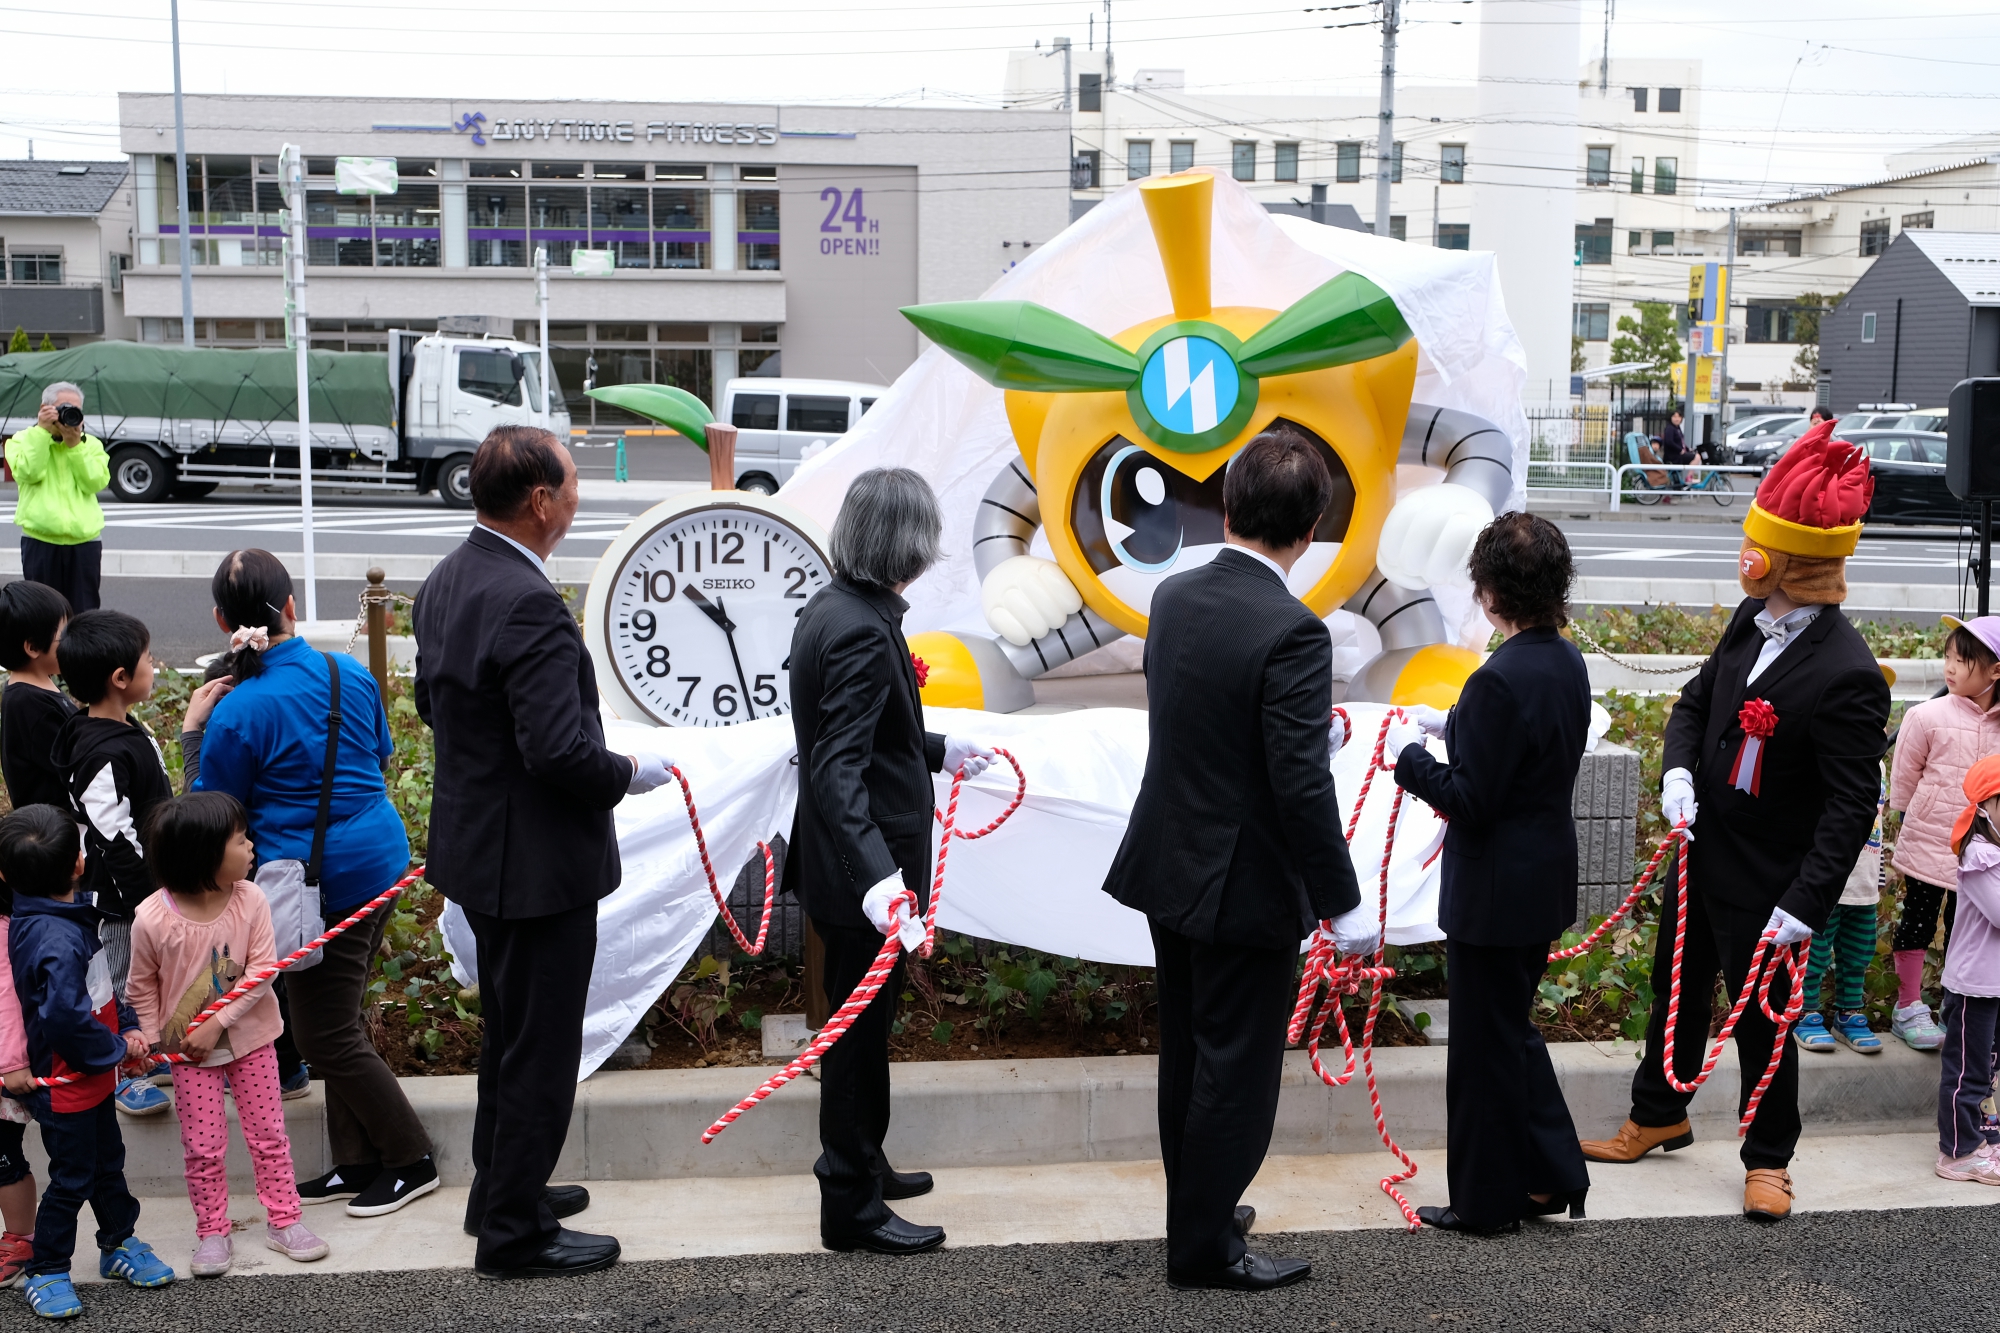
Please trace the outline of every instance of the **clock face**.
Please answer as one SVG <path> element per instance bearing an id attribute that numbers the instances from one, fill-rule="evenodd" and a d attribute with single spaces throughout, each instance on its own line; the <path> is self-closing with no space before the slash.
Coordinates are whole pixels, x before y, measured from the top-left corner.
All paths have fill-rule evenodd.
<path id="1" fill-rule="evenodd" d="M 610 553 L 598 577 L 614 576 L 604 589 L 599 616 L 607 662 L 625 696 L 654 722 L 684 726 L 724 726 L 790 712 L 789 659 L 795 620 L 809 598 L 831 580 L 831 564 L 804 524 L 773 511 L 772 503 L 706 499 L 661 517 L 643 516 Z"/>

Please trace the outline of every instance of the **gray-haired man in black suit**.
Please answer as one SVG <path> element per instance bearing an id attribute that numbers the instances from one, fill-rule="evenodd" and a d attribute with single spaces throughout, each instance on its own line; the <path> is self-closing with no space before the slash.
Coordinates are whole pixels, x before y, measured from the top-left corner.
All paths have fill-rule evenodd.
<path id="1" fill-rule="evenodd" d="M 1273 1129 L 1299 943 L 1322 919 L 1341 918 L 1361 903 L 1330 771 L 1331 641 L 1324 623 L 1288 590 L 1285 576 L 1309 544 L 1332 495 L 1331 475 L 1309 442 L 1278 426 L 1255 437 L 1231 463 L 1224 487 L 1226 548 L 1209 564 L 1164 581 L 1153 598 L 1145 650 L 1150 744 L 1143 784 L 1104 891 L 1148 916 L 1155 945 L 1161 1028 L 1159 1123 L 1168 1189 L 1168 1277 L 1173 1286 L 1264 1289 L 1305 1279 L 1311 1264 L 1250 1252 L 1244 1240 L 1255 1214 L 1237 1203 L 1262 1162 Z M 1348 953 L 1374 948 L 1377 918 L 1371 909 L 1336 922 L 1336 936 Z"/>

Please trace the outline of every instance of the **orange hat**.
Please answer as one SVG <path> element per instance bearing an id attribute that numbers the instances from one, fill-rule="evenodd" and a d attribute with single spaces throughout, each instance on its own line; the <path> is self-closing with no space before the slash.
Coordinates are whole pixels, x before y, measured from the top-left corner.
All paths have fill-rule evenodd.
<path id="1" fill-rule="evenodd" d="M 1962 855 L 1964 844 L 1970 836 L 1979 805 L 2000 793 L 2000 755 L 1989 755 L 1976 762 L 1968 772 L 1963 782 L 1963 792 L 1970 803 L 1960 813 L 1954 823 L 1951 844 L 1955 855 Z"/>

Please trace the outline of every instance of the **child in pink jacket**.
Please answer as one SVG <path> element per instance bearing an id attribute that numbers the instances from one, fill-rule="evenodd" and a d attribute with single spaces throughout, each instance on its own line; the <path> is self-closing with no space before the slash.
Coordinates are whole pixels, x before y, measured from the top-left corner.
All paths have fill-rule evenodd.
<path id="1" fill-rule="evenodd" d="M 1959 863 L 1951 845 L 1953 823 L 1964 804 L 1960 787 L 1975 761 L 2000 752 L 2000 709 L 1996 709 L 1996 684 L 2000 682 L 2000 615 L 1962 622 L 1946 617 L 1953 629 L 1944 655 L 1947 695 L 1914 706 L 1906 714 L 1896 739 L 1888 806 L 1904 814 L 1891 863 L 1906 877 L 1902 910 L 1892 939 L 1899 986 L 1891 1030 L 1916 1050 L 1935 1050 L 1946 1040 L 1921 993 L 1924 966 L 1942 914 L 1947 947 L 1953 930 Z"/>
<path id="2" fill-rule="evenodd" d="M 1934 1171 L 1942 1179 L 2000 1185 L 2000 1136 L 1984 1124 L 1983 1101 L 1993 1092 L 1996 1022 L 2000 1017 L 2000 822 L 2000 754 L 1981 759 L 1966 776 L 1962 789 L 1967 802 L 1954 826 L 1952 847 L 1961 859 L 1956 883 L 1961 907 L 1944 964 L 1942 1018 L 1947 1039 L 1942 1047 L 1939 1106 L 1940 1154 Z"/>
<path id="3" fill-rule="evenodd" d="M 14 1285 L 32 1258 L 37 1199 L 33 1177 L 24 1154 L 24 1131 L 32 1117 L 26 1107 L 12 1097 L 0 1095 L 0 1289 Z M 33 1086 L 22 1010 L 14 988 L 6 941 L 13 908 L 12 894 L 0 879 L 0 1078 L 7 1092 L 29 1093 Z"/>
<path id="4" fill-rule="evenodd" d="M 142 900 L 134 918 L 129 998 L 145 1038 L 159 1053 L 184 1055 L 189 1062 L 173 1064 L 173 1075 L 188 1189 L 197 1220 L 197 1245 L 191 1266 L 194 1277 L 221 1276 L 233 1262 L 226 1168 L 228 1126 L 224 1102 L 225 1079 L 235 1100 L 266 1220 L 267 1247 L 303 1262 L 325 1257 L 330 1247 L 302 1224 L 273 1044 L 284 1028 L 277 999 L 263 984 L 190 1029 L 192 1018 L 253 970 L 275 961 L 274 933 L 268 902 L 250 875 L 254 854 L 242 805 L 225 793 L 195 793 L 164 802 L 151 814 L 144 840 L 148 864 L 163 889 Z"/>

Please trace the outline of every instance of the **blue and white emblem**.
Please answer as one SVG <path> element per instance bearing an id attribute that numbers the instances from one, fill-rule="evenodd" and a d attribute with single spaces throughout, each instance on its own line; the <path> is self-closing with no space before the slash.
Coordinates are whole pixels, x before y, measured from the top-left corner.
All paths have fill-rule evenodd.
<path id="1" fill-rule="evenodd" d="M 1236 407 L 1241 389 L 1239 372 L 1229 353 L 1216 342 L 1202 336 L 1185 336 L 1163 343 L 1149 358 L 1143 372 L 1140 391 L 1146 408 L 1161 428 L 1182 435 L 1194 435 L 1215 429 Z"/>

